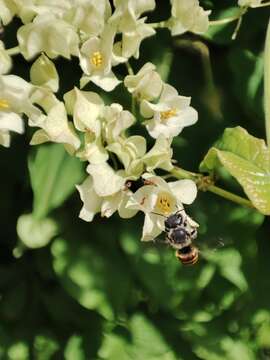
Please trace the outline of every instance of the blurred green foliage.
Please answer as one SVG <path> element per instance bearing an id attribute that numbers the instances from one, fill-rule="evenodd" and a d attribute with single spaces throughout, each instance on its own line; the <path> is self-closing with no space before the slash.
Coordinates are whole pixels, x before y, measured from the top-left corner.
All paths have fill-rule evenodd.
<path id="1" fill-rule="evenodd" d="M 0 224 L 1 228 L 0 261 L 0 359 L 20 360 L 33 359 L 42 360 L 53 359 L 82 360 L 86 359 L 191 360 L 249 360 L 270 358 L 270 283 L 268 278 L 270 249 L 270 221 L 258 212 L 238 206 L 209 193 L 200 193 L 197 201 L 187 210 L 200 225 L 198 244 L 202 250 L 200 262 L 194 267 L 184 267 L 177 262 L 171 249 L 161 246 L 140 242 L 143 217 L 139 215 L 133 219 L 125 220 L 115 216 L 109 219 L 96 218 L 92 223 L 86 223 L 78 218 L 81 202 L 74 186 L 84 178 L 84 165 L 66 155 L 61 145 L 29 146 L 30 130 L 25 135 L 14 137 L 11 149 L 0 149 L 1 178 Z M 184 169 L 196 171 L 205 154 L 227 127 L 242 126 L 252 135 L 264 139 L 264 122 L 262 104 L 262 55 L 269 12 L 268 8 L 250 10 L 245 16 L 236 41 L 230 39 L 235 23 L 213 28 L 204 38 L 188 34 L 179 39 L 172 39 L 166 30 L 159 30 L 156 38 L 148 39 L 142 45 L 140 61 L 131 63 L 137 70 L 143 62 L 150 61 L 156 63 L 164 79 L 176 87 L 182 95 L 192 96 L 192 103 L 199 113 L 199 121 L 195 126 L 186 129 L 174 142 L 174 157 Z M 35 222 L 49 218 L 57 225 L 57 233 L 52 242 L 42 249 L 24 251 L 17 238 L 16 225 L 19 216 L 31 213 Z M 78 83 L 79 75 L 77 63 L 57 59 L 57 67 L 62 80 L 61 89 L 63 94 Z M 228 8 L 235 6 L 235 1 L 204 1 L 205 7 L 213 9 L 213 19 L 228 16 Z M 130 105 L 130 98 L 120 85 L 106 101 L 119 101 L 127 109 Z M 234 179 L 223 173 L 219 183 L 230 190 L 241 194 L 241 189 Z M 29 79 L 27 66 L 22 57 L 17 56 L 12 71 Z M 14 45 L 16 21 L 7 28 L 4 37 L 7 47 Z M 161 20 L 168 12 L 167 2 L 158 2 L 159 10 L 153 17 L 153 21 Z M 220 239 L 226 245 L 214 252 L 214 243 Z M 119 75 L 125 76 L 125 68 L 120 66 Z M 35 234 L 30 228 L 29 235 L 35 241 Z M 138 127 L 134 127 L 134 133 L 144 131 Z"/>

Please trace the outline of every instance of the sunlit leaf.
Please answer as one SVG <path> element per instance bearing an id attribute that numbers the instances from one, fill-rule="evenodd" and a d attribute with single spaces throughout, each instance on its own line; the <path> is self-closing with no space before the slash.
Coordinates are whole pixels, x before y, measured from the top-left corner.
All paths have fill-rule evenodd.
<path id="1" fill-rule="evenodd" d="M 75 189 L 75 184 L 81 181 L 82 175 L 82 165 L 78 159 L 69 155 L 65 150 L 63 146 L 58 144 L 52 144 L 48 145 L 43 145 L 39 146 L 34 157 L 31 157 L 29 161 L 29 168 L 32 188 L 34 194 L 33 213 L 36 218 L 44 218 L 50 211 L 59 206 L 60 206 Z"/>
<path id="2" fill-rule="evenodd" d="M 65 360 L 72 360 L 74 359 L 79 360 L 85 360 L 85 357 L 84 352 L 82 348 L 82 339 L 80 336 L 76 336 L 74 335 L 69 339 L 64 352 L 64 356 Z"/>
<path id="3" fill-rule="evenodd" d="M 240 127 L 234 128 L 227 128 L 222 137 L 208 152 L 200 165 L 200 170 L 210 172 L 214 171 L 221 165 L 242 185 L 243 189 L 256 208 L 262 213 L 266 215 L 270 215 L 270 152 L 264 141 L 252 136 L 244 129 Z"/>
<path id="4" fill-rule="evenodd" d="M 122 311 L 122 307 L 127 299 L 129 292 L 129 273 L 120 267 L 121 259 L 115 258 L 115 254 L 111 253 L 105 256 L 78 239 L 72 243 L 68 242 L 63 239 L 56 239 L 52 246 L 52 252 L 54 259 L 54 269 L 68 292 L 82 305 L 88 309 L 96 310 L 105 317 L 110 319 L 114 317 L 114 312 Z M 118 264 L 117 268 L 114 264 Z M 116 285 L 118 290 L 115 290 Z"/>

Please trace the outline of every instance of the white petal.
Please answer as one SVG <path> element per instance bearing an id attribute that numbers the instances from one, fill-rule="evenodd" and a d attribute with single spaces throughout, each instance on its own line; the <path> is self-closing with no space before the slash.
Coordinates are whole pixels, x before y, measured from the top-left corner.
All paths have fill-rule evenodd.
<path id="1" fill-rule="evenodd" d="M 196 184 L 191 180 L 186 179 L 188 180 L 180 180 L 173 182 L 169 182 L 168 184 L 172 192 L 179 202 L 186 204 L 191 204 L 195 199 L 197 195 L 197 189 Z"/>
<path id="2" fill-rule="evenodd" d="M 121 83 L 121 81 L 117 79 L 113 72 L 111 70 L 111 72 L 103 76 L 101 75 L 94 75 L 90 76 L 91 81 L 101 88 L 106 91 L 110 91 L 114 90 L 115 87 Z"/>
<path id="3" fill-rule="evenodd" d="M 121 191 L 120 191 L 115 194 L 111 196 L 105 197 L 102 203 L 101 210 L 101 216 L 104 216 L 108 218 L 117 210 L 121 200 Z"/>
<path id="4" fill-rule="evenodd" d="M 134 194 L 130 196 L 130 198 L 127 203 L 127 208 L 131 209 L 140 210 L 146 213 L 150 213 L 154 209 L 158 195 L 157 194 L 158 191 L 156 187 L 152 185 L 145 185 L 138 189 Z"/>
<path id="5" fill-rule="evenodd" d="M 81 199 L 83 202 L 83 206 L 80 212 L 79 217 L 84 220 L 89 222 L 92 221 L 96 213 L 100 212 L 102 199 L 98 196 L 94 190 L 93 186 L 93 182 L 90 176 L 80 185 L 75 186 L 78 190 L 80 194 Z"/>
<path id="6" fill-rule="evenodd" d="M 147 214 L 146 213 L 143 228 L 143 232 L 141 240 L 144 241 L 151 241 L 155 239 L 162 231 L 157 225 L 156 221 L 156 216 L 155 216 Z"/>
<path id="7" fill-rule="evenodd" d="M 122 196 L 118 209 L 119 216 L 122 218 L 130 218 L 136 215 L 136 214 L 138 210 L 134 209 L 131 209 L 127 207 L 127 204 L 132 193 L 130 192 L 122 191 Z"/>
<path id="8" fill-rule="evenodd" d="M 98 103 L 94 102 L 88 101 L 81 91 L 77 89 L 75 89 L 76 96 L 76 100 L 73 111 L 74 117 L 74 125 L 78 130 L 83 131 L 89 130 L 97 136 L 99 136 L 101 128 L 101 124 L 98 118 L 103 106 Z"/>
<path id="9" fill-rule="evenodd" d="M 101 164 L 90 164 L 87 168 L 87 172 L 92 175 L 94 184 L 94 188 L 96 192 L 99 196 L 109 196 L 114 194 L 121 190 L 121 188 L 124 186 L 126 179 L 116 173 L 106 162 Z"/>
<path id="10" fill-rule="evenodd" d="M 0 130 L 8 130 L 16 132 L 22 134 L 24 131 L 24 125 L 23 121 L 19 115 L 15 113 L 11 112 L 0 112 Z"/>
<path id="11" fill-rule="evenodd" d="M 32 65 L 30 71 L 30 75 L 31 81 L 34 85 L 43 86 L 47 87 L 54 92 L 58 92 L 59 82 L 59 77 L 55 66 L 53 62 L 44 54 L 42 54 Z"/>

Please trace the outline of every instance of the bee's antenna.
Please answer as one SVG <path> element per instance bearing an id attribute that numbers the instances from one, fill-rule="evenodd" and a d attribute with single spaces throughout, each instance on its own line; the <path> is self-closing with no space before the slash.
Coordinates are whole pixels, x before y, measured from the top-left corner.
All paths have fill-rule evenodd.
<path id="1" fill-rule="evenodd" d="M 166 218 L 168 217 L 164 215 L 159 213 L 153 212 L 150 213 L 153 214 L 161 216 Z"/>

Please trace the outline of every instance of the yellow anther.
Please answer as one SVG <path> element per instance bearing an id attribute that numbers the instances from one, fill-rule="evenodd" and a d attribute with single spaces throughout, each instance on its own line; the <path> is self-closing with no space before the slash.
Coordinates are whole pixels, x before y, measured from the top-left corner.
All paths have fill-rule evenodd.
<path id="1" fill-rule="evenodd" d="M 101 67 L 103 62 L 103 58 L 102 54 L 98 51 L 96 52 L 94 52 L 91 57 L 91 62 L 94 67 L 99 68 Z"/>
<path id="2" fill-rule="evenodd" d="M 174 116 L 177 114 L 177 110 L 174 108 L 172 108 L 172 109 L 160 112 L 160 117 L 162 121 L 165 121 Z"/>
<path id="3" fill-rule="evenodd" d="M 162 193 L 164 194 L 159 194 L 158 197 L 156 204 L 156 208 L 163 214 L 170 214 L 172 211 L 172 204 L 171 199 L 167 196 L 169 195 Z"/>
<path id="4" fill-rule="evenodd" d="M 5 99 L 1 99 L 0 97 L 0 110 L 4 109 L 8 109 L 10 107 L 9 102 Z"/>

